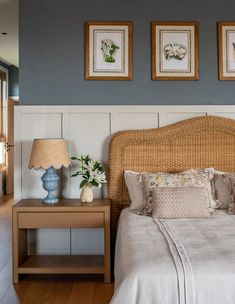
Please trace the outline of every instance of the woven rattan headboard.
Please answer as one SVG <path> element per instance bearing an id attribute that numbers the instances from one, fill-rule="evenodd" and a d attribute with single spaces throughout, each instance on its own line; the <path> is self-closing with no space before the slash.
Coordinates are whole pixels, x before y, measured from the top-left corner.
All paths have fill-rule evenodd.
<path id="1" fill-rule="evenodd" d="M 235 172 L 235 120 L 228 119 L 214 116 L 207 116 L 187 120 L 161 128 L 144 130 L 140 130 L 122 131 L 113 136 L 109 148 L 109 197 L 111 200 L 112 233 L 115 235 L 117 221 L 121 210 L 123 209 L 123 202 L 129 202 L 128 194 L 123 177 L 123 172 L 128 169 L 140 172 L 144 171 L 153 172 L 161 171 L 166 172 L 177 172 L 191 168 L 196 168 L 213 167 L 219 170 L 231 172 Z"/>

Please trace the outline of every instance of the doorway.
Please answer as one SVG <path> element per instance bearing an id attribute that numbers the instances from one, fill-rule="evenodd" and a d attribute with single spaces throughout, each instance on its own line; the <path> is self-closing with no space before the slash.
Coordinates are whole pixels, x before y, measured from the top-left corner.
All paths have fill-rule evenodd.
<path id="1" fill-rule="evenodd" d="M 14 191 L 14 106 L 19 104 L 19 101 L 8 98 L 7 117 L 7 140 L 5 145 L 6 157 L 6 194 L 12 194 Z"/>
<path id="2" fill-rule="evenodd" d="M 8 194 L 12 194 L 14 190 L 14 106 L 20 103 L 16 99 L 8 98 L 8 81 L 9 77 L 7 71 L 0 66 L 0 196 L 4 193 Z"/>

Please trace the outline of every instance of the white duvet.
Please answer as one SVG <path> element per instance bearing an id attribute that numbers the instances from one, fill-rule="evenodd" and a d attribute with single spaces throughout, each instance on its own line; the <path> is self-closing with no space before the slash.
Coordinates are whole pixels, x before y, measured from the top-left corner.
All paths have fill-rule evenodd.
<path id="1" fill-rule="evenodd" d="M 222 212 L 208 219 L 182 219 L 154 220 L 150 217 L 140 216 L 133 211 L 124 209 L 120 217 L 116 243 L 115 266 L 115 293 L 110 303 L 115 304 L 235 304 L 235 216 Z"/>

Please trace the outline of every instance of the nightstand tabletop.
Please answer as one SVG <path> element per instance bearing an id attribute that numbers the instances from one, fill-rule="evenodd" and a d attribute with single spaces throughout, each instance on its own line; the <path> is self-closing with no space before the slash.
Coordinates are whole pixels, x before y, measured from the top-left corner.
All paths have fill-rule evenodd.
<path id="1" fill-rule="evenodd" d="M 21 210 L 42 209 L 46 212 L 47 211 L 61 211 L 70 210 L 74 208 L 78 208 L 85 211 L 91 210 L 95 211 L 95 209 L 100 210 L 104 208 L 105 209 L 110 207 L 110 200 L 108 199 L 94 199 L 93 202 L 89 203 L 83 203 L 78 199 L 59 199 L 59 202 L 55 204 L 47 204 L 43 203 L 41 199 L 23 199 L 14 205 L 13 208 L 16 209 L 20 208 Z"/>

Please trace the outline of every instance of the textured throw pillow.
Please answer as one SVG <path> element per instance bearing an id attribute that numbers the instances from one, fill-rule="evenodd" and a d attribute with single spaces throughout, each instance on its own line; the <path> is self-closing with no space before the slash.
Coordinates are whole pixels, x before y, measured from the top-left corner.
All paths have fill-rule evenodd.
<path id="1" fill-rule="evenodd" d="M 209 203 L 209 194 L 208 190 L 207 185 L 203 187 L 156 187 L 153 191 L 153 217 L 162 218 L 208 218 L 210 215 L 210 211 L 208 207 Z"/>
<path id="2" fill-rule="evenodd" d="M 196 174 L 192 173 L 180 173 L 176 174 L 162 173 L 142 173 L 142 179 L 144 187 L 144 206 L 139 210 L 138 214 L 142 215 L 146 215 L 148 216 L 152 214 L 153 208 L 153 190 L 158 187 L 200 187 L 207 186 L 208 196 L 209 196 L 208 184 L 211 178 L 209 173 L 200 173 Z M 210 200 L 207 206 L 210 207 Z"/>
<path id="3" fill-rule="evenodd" d="M 130 209 L 133 210 L 138 210 L 143 207 L 144 202 L 143 191 L 143 185 L 141 175 L 141 173 L 128 170 L 127 169 L 124 173 L 124 177 L 125 181 L 127 187 L 131 202 Z"/>

